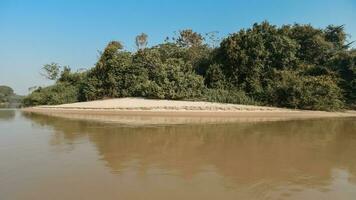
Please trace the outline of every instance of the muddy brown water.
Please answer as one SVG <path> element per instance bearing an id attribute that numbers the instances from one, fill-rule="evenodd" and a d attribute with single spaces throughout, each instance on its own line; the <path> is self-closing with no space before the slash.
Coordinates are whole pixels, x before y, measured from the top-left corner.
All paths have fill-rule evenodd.
<path id="1" fill-rule="evenodd" d="M 332 199 L 351 200 L 356 199 L 356 118 L 336 118 L 265 122 L 253 122 L 218 124 L 194 124 L 172 125 L 130 126 L 117 124 L 59 118 L 33 114 L 28 114 L 13 110 L 0 110 L 0 200 L 34 200 L 49 199 L 53 200 L 102 199 L 145 200 L 190 199 L 194 200 L 237 199 Z"/>

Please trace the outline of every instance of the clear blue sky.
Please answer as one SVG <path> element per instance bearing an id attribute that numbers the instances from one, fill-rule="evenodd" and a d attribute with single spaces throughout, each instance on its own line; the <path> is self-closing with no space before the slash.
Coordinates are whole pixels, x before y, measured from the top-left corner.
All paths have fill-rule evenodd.
<path id="1" fill-rule="evenodd" d="M 329 24 L 334 24 L 338 25 L 345 24 L 346 30 L 351 36 L 349 40 L 356 40 L 356 0 L 228 0 L 129 0 L 113 1 L 107 0 L 45 0 L 22 1 L 14 0 L 0 0 L 0 85 L 4 84 L 13 87 L 18 94 L 26 94 L 29 87 L 37 85 L 46 85 L 51 83 L 40 76 L 39 72 L 43 64 L 55 62 L 72 67 L 73 69 L 88 68 L 94 65 L 98 55 L 98 50 L 102 50 L 110 39 L 122 41 L 127 49 L 134 49 L 134 37 L 143 31 L 149 35 L 149 44 L 153 45 L 163 41 L 166 36 L 172 36 L 174 31 L 186 28 L 191 28 L 196 31 L 201 32 L 220 31 L 219 36 L 225 36 L 229 33 L 235 32 L 242 28 L 250 27 L 253 23 L 267 20 L 274 24 L 309 23 L 317 27 L 324 27 Z"/>

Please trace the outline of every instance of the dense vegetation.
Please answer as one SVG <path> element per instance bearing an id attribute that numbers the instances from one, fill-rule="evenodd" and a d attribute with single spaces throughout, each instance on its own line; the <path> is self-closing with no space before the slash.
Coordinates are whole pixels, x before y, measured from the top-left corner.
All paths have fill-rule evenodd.
<path id="1" fill-rule="evenodd" d="M 0 88 L 0 108 L 17 107 L 19 106 L 22 99 L 22 97 L 18 95 L 16 95 L 11 87 L 3 85 L 1 85 Z"/>
<path id="2" fill-rule="evenodd" d="M 310 25 L 286 25 L 279 27 L 272 25 L 267 22 L 262 22 L 251 27 L 232 34 L 221 41 L 220 45 L 216 45 L 216 40 L 211 33 L 203 35 L 189 30 L 180 31 L 176 37 L 166 39 L 164 43 L 147 48 L 148 35 L 142 34 L 136 37 L 137 51 L 133 52 L 125 51 L 120 42 L 114 41 L 110 42 L 102 53 L 95 67 L 83 72 L 73 72 L 67 67 L 61 67 L 54 63 L 44 66 L 45 74 L 49 79 L 56 80 L 55 85 L 34 90 L 24 101 L 24 105 L 56 104 L 119 97 L 142 97 L 162 99 L 199 100 L 234 103 L 268 105 L 292 108 L 320 110 L 335 110 L 354 107 L 356 102 L 356 50 L 350 49 L 343 26 L 329 26 L 324 29 L 315 28 Z"/>

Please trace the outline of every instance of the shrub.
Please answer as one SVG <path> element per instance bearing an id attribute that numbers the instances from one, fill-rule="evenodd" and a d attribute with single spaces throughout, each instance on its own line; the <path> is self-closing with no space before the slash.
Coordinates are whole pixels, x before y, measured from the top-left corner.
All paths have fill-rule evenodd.
<path id="1" fill-rule="evenodd" d="M 283 71 L 276 74 L 278 78 L 271 84 L 269 89 L 267 90 L 270 98 L 268 104 L 276 106 L 294 108 L 314 110 L 337 110 L 342 108 L 343 106 L 341 91 L 337 85 L 336 81 L 331 78 L 327 76 L 301 76 L 297 74 L 299 73 L 288 71 Z"/>
<path id="2" fill-rule="evenodd" d="M 258 103 L 256 102 L 251 98 L 246 95 L 245 92 L 237 90 L 233 90 L 215 89 L 206 89 L 203 94 L 204 94 L 202 100 L 208 101 L 211 102 L 216 102 L 227 103 L 238 104 L 257 105 Z"/>
<path id="3" fill-rule="evenodd" d="M 23 102 L 24 106 L 48 105 L 55 105 L 60 104 L 77 102 L 78 100 L 78 88 L 69 84 L 61 83 L 60 83 L 55 84 L 55 85 L 43 88 L 39 88 L 23 99 Z"/>

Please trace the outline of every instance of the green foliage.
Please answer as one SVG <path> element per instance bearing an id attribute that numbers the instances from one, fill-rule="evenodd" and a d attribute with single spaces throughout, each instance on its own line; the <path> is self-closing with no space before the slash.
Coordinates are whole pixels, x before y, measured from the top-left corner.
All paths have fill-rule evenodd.
<path id="1" fill-rule="evenodd" d="M 72 72 L 70 67 L 65 67 L 64 68 L 60 74 L 60 76 L 58 80 L 58 82 L 67 83 L 74 85 L 79 85 L 86 76 L 86 72 Z"/>
<path id="2" fill-rule="evenodd" d="M 239 32 L 234 34 L 222 41 L 221 46 L 219 50 L 218 57 L 221 61 L 222 65 L 222 69 L 226 77 L 233 85 L 241 90 L 245 91 L 250 95 L 257 96 L 263 93 L 265 84 L 267 78 L 270 78 L 270 72 L 274 69 L 282 70 L 285 69 L 292 69 L 296 67 L 296 54 L 299 46 L 296 42 L 280 32 L 276 26 L 269 25 L 267 22 L 260 24 L 255 24 L 252 29 L 242 30 Z"/>
<path id="3" fill-rule="evenodd" d="M 60 73 L 60 70 L 61 66 L 59 64 L 55 63 L 51 63 L 49 64 L 45 64 L 42 69 L 43 72 L 40 74 L 50 80 L 57 80 L 58 77 Z"/>
<path id="4" fill-rule="evenodd" d="M 13 89 L 11 87 L 3 85 L 1 85 L 0 88 L 0 108 L 2 108 L 7 107 L 5 108 L 12 107 L 19 107 L 20 105 L 21 99 L 22 101 L 22 96 L 20 96 L 14 93 Z"/>
<path id="5" fill-rule="evenodd" d="M 24 101 L 26 105 L 54 104 L 93 100 L 106 98 L 127 97 L 140 97 L 164 99 L 201 100 L 217 102 L 276 106 L 301 109 L 322 110 L 336 110 L 356 105 L 356 50 L 350 50 L 344 27 L 331 25 L 323 29 L 315 28 L 310 25 L 303 25 L 297 24 L 278 27 L 265 22 L 253 25 L 250 29 L 243 29 L 226 37 L 218 47 L 207 43 L 203 35 L 188 29 L 180 31 L 177 37 L 152 47 L 147 47 L 147 34 L 142 34 L 136 37 L 137 51 L 132 53 L 123 50 L 121 43 L 116 41 L 110 42 L 101 54 L 95 67 L 85 72 L 73 72 L 67 67 L 62 67 L 54 63 L 44 66 L 47 77 L 53 80 L 57 80 L 55 85 L 34 90 Z M 211 39 L 208 33 L 204 35 Z"/>
<path id="6" fill-rule="evenodd" d="M 195 32 L 191 29 L 185 29 L 187 30 L 183 30 L 179 31 L 179 35 L 176 41 L 179 46 L 187 48 L 191 47 L 195 47 L 203 45 L 202 44 L 204 39 L 202 35 L 196 32 Z"/>
<path id="7" fill-rule="evenodd" d="M 77 96 L 78 98 L 78 88 L 74 86 L 67 83 L 57 83 L 55 85 L 43 88 L 39 88 L 34 91 L 29 95 L 23 99 L 23 105 L 26 106 L 47 105 L 55 105 L 60 104 L 77 102 L 78 101 Z"/>
<path id="8" fill-rule="evenodd" d="M 356 50 L 352 50 L 354 51 L 346 52 L 342 52 L 335 56 L 332 62 L 332 65 L 337 73 L 339 80 L 339 85 L 342 90 L 343 90 L 343 94 L 345 98 L 346 103 L 351 107 L 356 107 Z"/>
<path id="9" fill-rule="evenodd" d="M 339 49 L 343 49 L 348 48 L 348 43 L 346 46 L 345 44 L 346 40 L 346 36 L 347 36 L 344 30 L 344 26 L 343 25 L 339 26 L 330 25 L 326 27 L 325 32 L 325 40 L 334 44 L 334 48 Z"/>
<path id="10" fill-rule="evenodd" d="M 4 102 L 6 101 L 6 97 L 10 96 L 14 94 L 14 92 L 12 88 L 7 86 L 1 85 L 0 88 L 0 102 Z"/>
<path id="11" fill-rule="evenodd" d="M 221 89 L 226 88 L 227 84 L 225 81 L 226 79 L 224 74 L 222 70 L 222 66 L 219 64 L 213 64 L 208 67 L 208 68 L 205 75 L 205 84 L 210 88 Z"/>
<path id="12" fill-rule="evenodd" d="M 141 96 L 145 94 L 145 90 L 144 89 L 147 84 L 148 78 L 147 79 L 148 74 L 146 69 L 137 66 L 132 64 L 132 57 L 131 53 L 122 51 L 117 51 L 121 48 L 118 42 L 110 42 L 95 67 L 89 71 L 80 91 L 81 91 L 81 100 L 92 100 L 96 99 L 132 96 Z"/>
<path id="13" fill-rule="evenodd" d="M 251 98 L 247 96 L 245 92 L 237 90 L 214 89 L 206 89 L 204 92 L 203 96 L 201 99 L 206 101 L 213 102 L 229 103 L 236 104 L 242 104 L 253 105 L 257 105 L 258 103 L 256 102 Z"/>
<path id="14" fill-rule="evenodd" d="M 325 30 L 320 29 L 316 29 L 309 25 L 302 25 L 296 24 L 292 26 L 283 26 L 279 28 L 266 22 L 260 24 L 256 24 L 250 29 L 240 31 L 223 40 L 217 54 L 216 58 L 221 64 L 221 69 L 228 82 L 240 90 L 244 91 L 251 97 L 264 104 L 287 107 L 306 109 L 333 110 L 343 108 L 343 100 L 350 101 L 350 94 L 356 93 L 351 90 L 353 80 L 356 78 L 348 76 L 347 84 L 344 83 L 346 74 L 352 74 L 350 68 L 352 62 L 352 58 L 346 58 L 346 61 L 338 58 L 337 54 L 348 54 L 344 44 L 346 35 L 343 30 L 343 27 L 328 26 Z M 206 81 L 210 81 L 211 73 L 209 72 L 206 77 Z M 342 88 L 345 92 L 342 96 Z M 341 77 L 338 81 L 337 76 Z M 345 62 L 349 62 L 348 66 Z M 215 69 L 215 73 L 219 71 Z M 338 61 L 340 66 L 337 65 Z"/>
<path id="15" fill-rule="evenodd" d="M 166 58 L 179 58 L 185 61 L 190 63 L 197 74 L 201 75 L 205 75 L 207 68 L 211 62 L 212 52 L 214 50 L 205 43 L 206 39 L 199 33 L 195 32 L 189 29 L 179 31 L 179 34 L 177 38 L 172 38 L 174 41 L 170 42 L 157 46 L 160 51 L 166 53 L 162 55 Z M 214 36 L 211 34 L 206 34 L 210 40 L 214 40 Z"/>
<path id="16" fill-rule="evenodd" d="M 303 76 L 299 75 L 295 72 L 291 71 L 281 71 L 276 74 L 278 78 L 272 83 L 267 91 L 269 99 L 269 104 L 284 107 L 305 109 L 316 110 L 337 110 L 342 108 L 343 106 L 341 91 L 337 84 L 335 80 L 328 76 Z"/>
<path id="17" fill-rule="evenodd" d="M 204 87 L 203 81 L 203 77 L 200 76 L 194 73 L 190 64 L 185 62 L 181 59 L 169 59 L 164 63 L 157 66 L 152 72 L 150 88 L 150 92 L 147 97 L 167 99 L 193 99 L 201 96 L 202 91 Z"/>
<path id="18" fill-rule="evenodd" d="M 72 72 L 69 67 L 63 67 L 63 71 L 58 71 L 58 75 L 57 79 L 56 84 L 48 87 L 32 87 L 32 92 L 22 100 L 23 106 L 49 105 L 53 105 L 60 104 L 77 102 L 79 99 L 79 90 L 81 85 L 83 81 L 86 76 L 86 72 Z"/>

